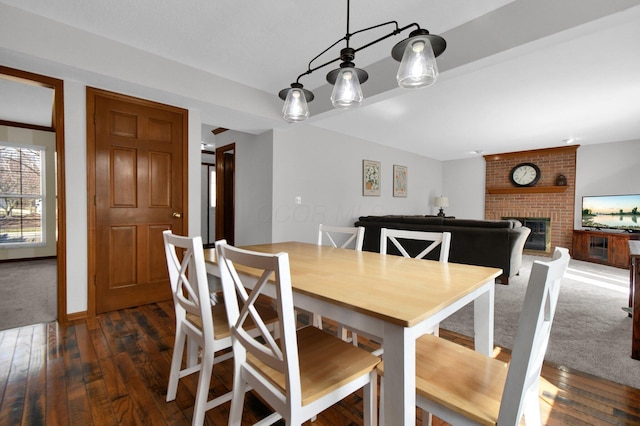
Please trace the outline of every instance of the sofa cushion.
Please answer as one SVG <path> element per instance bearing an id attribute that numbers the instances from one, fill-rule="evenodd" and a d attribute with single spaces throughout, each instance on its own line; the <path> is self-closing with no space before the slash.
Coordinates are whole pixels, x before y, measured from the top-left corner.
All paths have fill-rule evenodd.
<path id="1" fill-rule="evenodd" d="M 442 226 L 445 219 L 441 217 L 433 216 L 408 216 L 403 219 L 402 223 L 411 224 L 423 225 L 427 225 Z"/>
<path id="2" fill-rule="evenodd" d="M 517 227 L 521 226 L 520 222 L 516 220 L 484 220 L 462 219 L 446 219 L 446 217 L 443 221 L 443 226 L 454 227 L 465 227 L 488 228 L 502 228 L 513 229 Z"/>

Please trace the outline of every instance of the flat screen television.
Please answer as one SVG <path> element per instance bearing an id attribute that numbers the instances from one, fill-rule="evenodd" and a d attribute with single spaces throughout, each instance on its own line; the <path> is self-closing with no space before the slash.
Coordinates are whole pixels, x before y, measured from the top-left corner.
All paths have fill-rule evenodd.
<path id="1" fill-rule="evenodd" d="M 599 229 L 618 229 L 630 232 L 640 232 L 640 194 L 630 194 L 626 195 L 588 196 L 582 196 L 582 226 L 585 227 Z"/>

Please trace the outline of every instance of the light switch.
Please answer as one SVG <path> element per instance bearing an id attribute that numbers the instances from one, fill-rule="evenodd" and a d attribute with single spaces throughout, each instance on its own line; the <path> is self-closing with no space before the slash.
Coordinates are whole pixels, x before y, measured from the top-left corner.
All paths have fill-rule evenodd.
<path id="1" fill-rule="evenodd" d="M 295 196 L 295 204 L 296 204 L 300 205 L 301 203 L 301 196 Z"/>

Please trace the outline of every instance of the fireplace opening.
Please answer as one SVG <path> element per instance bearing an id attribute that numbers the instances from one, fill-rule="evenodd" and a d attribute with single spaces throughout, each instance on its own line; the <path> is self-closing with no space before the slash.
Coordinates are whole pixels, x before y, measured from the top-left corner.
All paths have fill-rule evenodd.
<path id="1" fill-rule="evenodd" d="M 517 217 L 511 217 L 510 219 L 515 219 L 521 222 L 525 226 L 531 229 L 531 232 L 528 237 L 524 247 L 525 250 L 544 252 L 549 253 L 550 251 L 551 229 L 551 222 L 550 218 L 539 218 Z"/>

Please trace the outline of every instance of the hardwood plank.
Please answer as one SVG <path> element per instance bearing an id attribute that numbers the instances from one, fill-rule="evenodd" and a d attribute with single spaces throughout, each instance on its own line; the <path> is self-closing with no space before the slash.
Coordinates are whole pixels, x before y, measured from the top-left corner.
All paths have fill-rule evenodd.
<path id="1" fill-rule="evenodd" d="M 117 424 L 116 416 L 113 410 L 112 402 L 108 395 L 107 389 L 103 380 L 95 380 L 86 384 L 87 393 L 91 402 L 90 407 L 92 416 L 96 424 Z"/>
<path id="2" fill-rule="evenodd" d="M 84 383 L 84 378 L 82 362 L 80 358 L 75 332 L 75 325 L 71 324 L 64 329 L 64 341 L 65 349 L 64 353 L 65 377 L 67 388 L 69 423 L 75 425 L 92 425 L 93 421 L 90 408 L 90 401 Z M 78 323 L 82 323 L 81 319 Z"/>
<path id="3" fill-rule="evenodd" d="M 46 414 L 47 424 L 51 426 L 61 426 L 69 424 L 67 393 L 66 380 L 65 376 L 64 351 L 63 339 L 59 338 L 60 329 L 57 323 L 47 323 L 47 355 L 45 384 L 46 392 Z"/>
<path id="4" fill-rule="evenodd" d="M 48 426 L 61 426 L 70 424 L 69 418 L 66 379 L 64 358 L 58 357 L 47 360 L 46 385 L 46 417 Z"/>
<path id="5" fill-rule="evenodd" d="M 36 425 L 45 423 L 46 407 L 46 366 L 47 350 L 46 346 L 47 338 L 47 328 L 46 324 L 33 325 L 33 335 L 31 343 L 31 353 L 27 381 L 26 397 L 22 422 L 23 425 Z"/>
<path id="6" fill-rule="evenodd" d="M 33 332 L 33 327 L 27 326 L 19 329 L 12 361 L 10 367 L 3 399 L 0 409 L 0 424 L 5 424 L 12 425 L 21 424 L 23 415 L 28 373 L 31 354 L 31 347 Z"/>
<path id="7" fill-rule="evenodd" d="M 0 340 L 0 409 L 2 401 L 3 401 L 9 375 L 17 342 L 19 332 L 18 328 L 2 331 L 2 337 Z"/>
<path id="8" fill-rule="evenodd" d="M 75 326 L 76 340 L 82 367 L 82 371 L 85 384 L 89 384 L 94 381 L 102 379 L 102 373 L 98 363 L 95 351 L 89 335 L 86 322 L 82 323 L 79 323 Z"/>
<path id="9" fill-rule="evenodd" d="M 47 359 L 52 360 L 61 357 L 63 352 L 64 344 L 60 336 L 60 328 L 58 322 L 47 323 Z"/>

